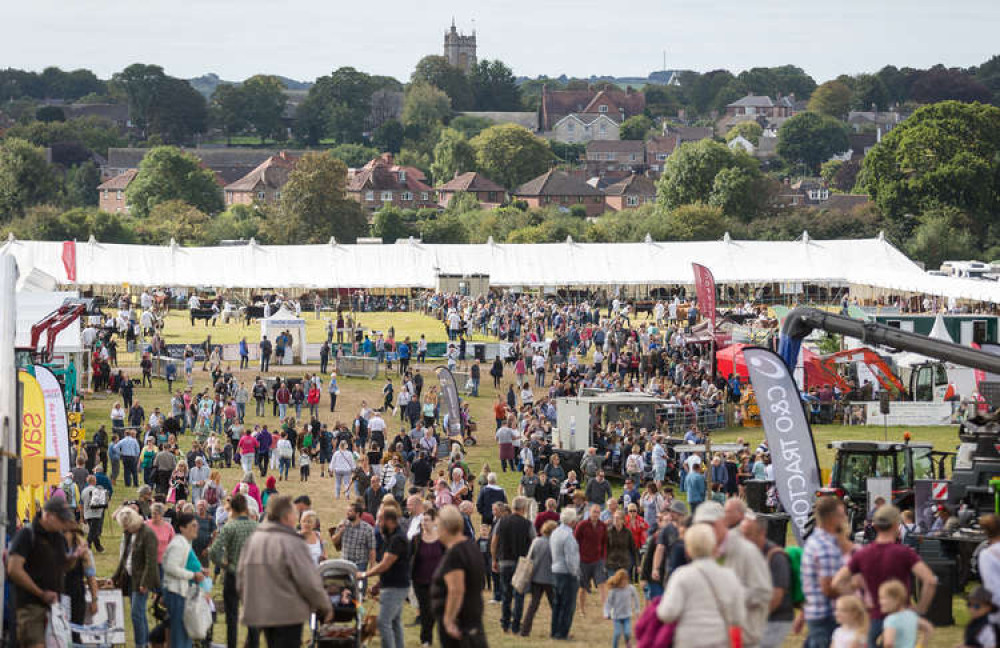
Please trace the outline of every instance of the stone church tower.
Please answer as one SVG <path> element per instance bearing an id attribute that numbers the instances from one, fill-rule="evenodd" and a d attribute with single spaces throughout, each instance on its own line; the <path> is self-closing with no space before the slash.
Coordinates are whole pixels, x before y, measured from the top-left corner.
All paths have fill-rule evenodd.
<path id="1" fill-rule="evenodd" d="M 462 34 L 457 31 L 454 18 L 449 32 L 445 32 L 444 45 L 444 56 L 452 66 L 458 67 L 467 73 L 477 65 L 476 46 L 476 35 L 474 29 L 472 34 L 468 36 Z"/>

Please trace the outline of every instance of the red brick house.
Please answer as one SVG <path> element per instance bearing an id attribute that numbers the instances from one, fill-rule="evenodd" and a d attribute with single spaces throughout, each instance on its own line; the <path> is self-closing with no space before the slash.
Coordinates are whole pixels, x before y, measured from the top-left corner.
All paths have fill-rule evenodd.
<path id="1" fill-rule="evenodd" d="M 456 174 L 453 179 L 437 188 L 439 206 L 445 208 L 457 192 L 471 193 L 484 208 L 492 209 L 501 205 L 506 200 L 506 189 L 479 173 L 475 172 L 468 172 L 461 174 Z"/>
<path id="2" fill-rule="evenodd" d="M 556 123 L 568 115 L 574 113 L 598 113 L 606 115 L 619 124 L 627 118 L 644 113 L 645 105 L 644 93 L 635 91 L 630 87 L 624 91 L 614 90 L 563 90 L 551 91 L 543 84 L 540 107 L 542 131 L 551 131 Z"/>
<path id="3" fill-rule="evenodd" d="M 604 191 L 606 204 L 610 209 L 617 211 L 636 208 L 644 204 L 655 202 L 656 196 L 656 185 L 651 179 L 644 175 L 634 174 L 627 178 L 607 187 Z"/>
<path id="4" fill-rule="evenodd" d="M 241 204 L 250 205 L 257 201 L 269 204 L 276 204 L 280 201 L 282 188 L 286 183 L 299 158 L 281 150 L 279 153 L 270 157 L 265 160 L 249 173 L 238 180 L 225 186 L 224 191 L 225 202 L 226 206 Z"/>
<path id="5" fill-rule="evenodd" d="M 525 201 L 531 207 L 559 206 L 568 209 L 574 205 L 584 205 L 588 217 L 596 216 L 605 211 L 604 194 L 581 178 L 563 171 L 552 170 L 522 185 L 513 192 L 514 198 Z"/>
<path id="6" fill-rule="evenodd" d="M 426 177 L 419 169 L 396 165 L 392 153 L 385 153 L 358 169 L 348 170 L 347 195 L 358 201 L 367 212 L 373 213 L 387 205 L 393 205 L 402 209 L 439 208 L 433 190 L 426 182 Z"/>
<path id="7" fill-rule="evenodd" d="M 111 213 L 126 213 L 129 211 L 125 197 L 125 191 L 129 185 L 134 179 L 138 172 L 136 169 L 130 169 L 104 182 L 97 187 L 99 195 L 99 208 L 103 211 Z"/>

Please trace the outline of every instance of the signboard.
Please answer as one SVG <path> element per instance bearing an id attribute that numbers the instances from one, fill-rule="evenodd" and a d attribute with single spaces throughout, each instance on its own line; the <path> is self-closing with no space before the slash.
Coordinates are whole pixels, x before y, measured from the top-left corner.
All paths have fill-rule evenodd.
<path id="1" fill-rule="evenodd" d="M 166 355 L 180 361 L 179 369 L 183 369 L 183 364 L 184 353 L 188 345 L 182 344 L 165 344 L 162 355 Z M 195 362 L 204 362 L 206 358 L 204 351 L 200 343 L 190 345 L 194 355 Z"/>
<path id="2" fill-rule="evenodd" d="M 450 437 L 462 436 L 463 429 L 461 415 L 461 405 L 456 382 L 450 370 L 444 367 L 437 367 L 435 370 L 441 386 L 441 419 L 443 423 L 445 436 Z"/>
<path id="3" fill-rule="evenodd" d="M 706 267 L 696 263 L 692 263 L 694 274 L 695 287 L 699 309 L 704 317 L 706 314 L 710 319 L 713 332 L 716 327 L 716 288 L 714 278 L 710 270 Z"/>
<path id="4" fill-rule="evenodd" d="M 64 393 L 62 387 L 50 369 L 40 365 L 35 365 L 34 369 L 36 378 L 42 389 L 46 414 L 46 450 L 49 456 L 58 457 L 58 470 L 60 476 L 72 470 L 69 453 L 69 432 Z"/>
<path id="5" fill-rule="evenodd" d="M 743 352 L 751 383 L 753 387 L 771 453 L 778 496 L 783 509 L 791 516 L 793 531 L 799 544 L 803 543 L 812 513 L 817 490 L 821 487 L 819 467 L 813 437 L 796 384 L 784 361 L 775 353 L 759 347 L 745 347 Z"/>
<path id="6" fill-rule="evenodd" d="M 115 589 L 113 590 L 98 590 L 98 602 L 96 614 L 85 617 L 85 625 L 94 626 L 107 626 L 107 634 L 103 631 L 95 633 L 80 632 L 81 643 L 85 645 L 122 645 L 126 644 L 124 604 L 121 590 Z M 90 602 L 90 593 L 89 589 L 85 591 L 86 600 Z"/>
<path id="7" fill-rule="evenodd" d="M 876 499 L 881 497 L 885 503 L 893 503 L 892 492 L 892 478 L 870 477 L 866 480 L 868 495 L 868 501 L 867 510 L 870 511 L 874 509 Z"/>
<path id="8" fill-rule="evenodd" d="M 76 252 L 76 245 L 75 241 L 64 241 L 63 243 L 61 256 L 68 282 L 75 282 L 77 277 Z"/>
<path id="9" fill-rule="evenodd" d="M 937 504 L 932 497 L 932 486 L 934 482 L 931 480 L 914 480 L 914 502 L 915 520 L 920 530 L 925 533 L 931 529 L 935 519 L 935 508 Z"/>
<path id="10" fill-rule="evenodd" d="M 910 426 L 923 426 L 948 425 L 952 423 L 952 404 L 948 402 L 919 402 L 897 401 L 891 402 L 890 414 L 885 415 L 881 414 L 879 401 L 870 401 L 856 404 L 865 406 L 865 421 L 867 425 Z"/>
<path id="11" fill-rule="evenodd" d="M 23 389 L 22 424 L 20 453 L 22 460 L 22 487 L 39 486 L 49 484 L 59 484 L 60 478 L 58 458 L 48 454 L 46 437 L 47 433 L 45 399 L 42 388 L 35 377 L 22 370 L 17 373 Z"/>
<path id="12" fill-rule="evenodd" d="M 949 498 L 949 487 L 950 481 L 934 481 L 931 486 L 931 499 L 938 501 L 947 501 Z"/>

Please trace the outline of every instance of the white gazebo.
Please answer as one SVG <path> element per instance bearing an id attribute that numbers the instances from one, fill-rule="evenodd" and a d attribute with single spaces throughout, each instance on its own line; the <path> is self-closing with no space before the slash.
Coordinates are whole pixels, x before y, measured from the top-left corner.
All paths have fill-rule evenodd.
<path id="1" fill-rule="evenodd" d="M 306 323 L 304 319 L 297 316 L 283 304 L 277 312 L 266 318 L 260 319 L 261 331 L 261 338 L 267 336 L 276 349 L 275 339 L 285 330 L 291 335 L 292 341 L 290 347 L 286 347 L 283 364 L 293 364 L 293 358 L 297 357 L 300 364 L 305 364 L 308 360 L 306 338 Z"/>

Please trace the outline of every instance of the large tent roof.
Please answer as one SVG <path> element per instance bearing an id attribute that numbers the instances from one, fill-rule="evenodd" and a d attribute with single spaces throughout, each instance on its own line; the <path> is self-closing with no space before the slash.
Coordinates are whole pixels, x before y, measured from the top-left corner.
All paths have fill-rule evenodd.
<path id="1" fill-rule="evenodd" d="M 978 301 L 1000 301 L 1000 285 L 996 282 L 930 276 L 884 238 L 841 240 L 813 240 L 805 233 L 796 241 L 736 241 L 727 236 L 720 241 L 686 242 L 582 243 L 571 241 L 547 244 L 427 244 L 409 239 L 385 245 L 335 243 L 311 245 L 267 246 L 251 241 L 248 245 L 211 247 L 151 246 L 97 243 L 94 239 L 76 244 L 77 282 L 69 282 L 62 258 L 63 242 L 7 240 L 0 252 L 15 254 L 22 274 L 37 269 L 56 278 L 62 285 L 115 285 L 216 286 L 224 288 L 288 287 L 293 288 L 434 288 L 440 275 L 488 275 L 491 285 L 501 287 L 691 284 L 693 261 L 709 267 L 718 283 L 806 282 L 862 285 L 902 292 L 922 293 Z"/>

